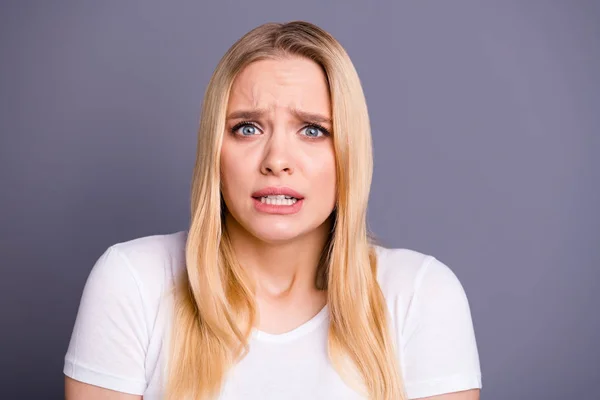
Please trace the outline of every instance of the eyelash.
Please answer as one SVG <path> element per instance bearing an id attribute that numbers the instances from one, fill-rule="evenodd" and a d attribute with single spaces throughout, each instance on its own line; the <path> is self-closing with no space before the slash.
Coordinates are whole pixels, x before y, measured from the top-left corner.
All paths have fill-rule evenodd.
<path id="1" fill-rule="evenodd" d="M 316 123 L 309 123 L 303 127 L 303 129 L 310 128 L 315 128 L 321 130 L 323 134 L 323 136 L 330 136 L 330 131 L 325 128 L 321 125 Z M 252 126 L 257 129 L 259 129 L 256 125 L 255 123 L 248 121 L 243 121 L 239 123 L 238 123 L 231 128 L 231 133 L 235 135 L 237 130 L 242 127 L 247 125 Z M 314 137 L 306 136 L 312 139 L 318 139 L 318 137 Z M 245 135 L 237 135 L 242 137 Z M 253 136 L 255 135 L 251 135 L 249 136 Z"/>

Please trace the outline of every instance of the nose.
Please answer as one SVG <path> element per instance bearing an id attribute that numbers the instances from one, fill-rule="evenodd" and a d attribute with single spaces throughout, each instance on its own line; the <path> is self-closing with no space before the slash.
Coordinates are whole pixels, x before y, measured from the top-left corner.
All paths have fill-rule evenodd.
<path id="1" fill-rule="evenodd" d="M 279 176 L 283 174 L 291 174 L 294 172 L 293 159 L 291 152 L 291 143 L 288 142 L 286 133 L 282 131 L 273 133 L 266 144 L 264 151 L 264 157 L 261 166 L 261 173 L 265 175 L 270 175 Z"/>

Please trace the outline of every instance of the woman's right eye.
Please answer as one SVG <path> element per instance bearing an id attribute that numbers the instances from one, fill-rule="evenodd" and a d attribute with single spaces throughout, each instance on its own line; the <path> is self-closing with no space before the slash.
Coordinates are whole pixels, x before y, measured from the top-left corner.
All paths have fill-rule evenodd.
<path id="1" fill-rule="evenodd" d="M 253 136 L 257 134 L 259 134 L 259 129 L 255 125 L 250 123 L 244 122 L 245 123 L 240 123 L 235 125 L 232 129 L 232 133 L 242 136 Z"/>

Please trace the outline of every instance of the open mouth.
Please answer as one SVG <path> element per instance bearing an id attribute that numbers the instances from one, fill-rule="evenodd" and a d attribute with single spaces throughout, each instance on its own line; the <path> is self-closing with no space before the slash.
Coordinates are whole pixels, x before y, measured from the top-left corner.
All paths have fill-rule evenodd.
<path id="1" fill-rule="evenodd" d="M 286 206 L 290 206 L 296 203 L 299 199 L 291 196 L 283 195 L 267 195 L 269 196 L 253 197 L 257 200 L 264 204 L 273 205 Z"/>
<path id="2" fill-rule="evenodd" d="M 257 211 L 261 213 L 271 214 L 286 215 L 296 214 L 302 209 L 304 202 L 304 198 L 302 194 L 288 187 L 267 187 L 251 194 L 254 201 L 254 206 Z"/>

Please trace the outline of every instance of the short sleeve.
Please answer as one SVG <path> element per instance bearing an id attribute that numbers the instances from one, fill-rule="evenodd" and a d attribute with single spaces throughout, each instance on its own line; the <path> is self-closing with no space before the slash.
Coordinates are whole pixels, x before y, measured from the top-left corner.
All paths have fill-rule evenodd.
<path id="1" fill-rule="evenodd" d="M 86 282 L 65 359 L 64 374 L 78 381 L 121 392 L 142 395 L 146 387 L 145 372 L 145 356 L 148 343 L 148 335 L 144 318 L 144 308 L 138 284 L 125 257 L 116 247 L 112 246 L 104 252 L 94 265 Z"/>
<path id="2" fill-rule="evenodd" d="M 430 256 L 415 278 L 415 289 L 408 313 L 403 336 L 403 359 L 406 391 L 409 399 L 431 396 L 478 388 L 482 387 L 479 358 L 469 304 L 463 287 L 454 273 L 444 264 Z"/>

